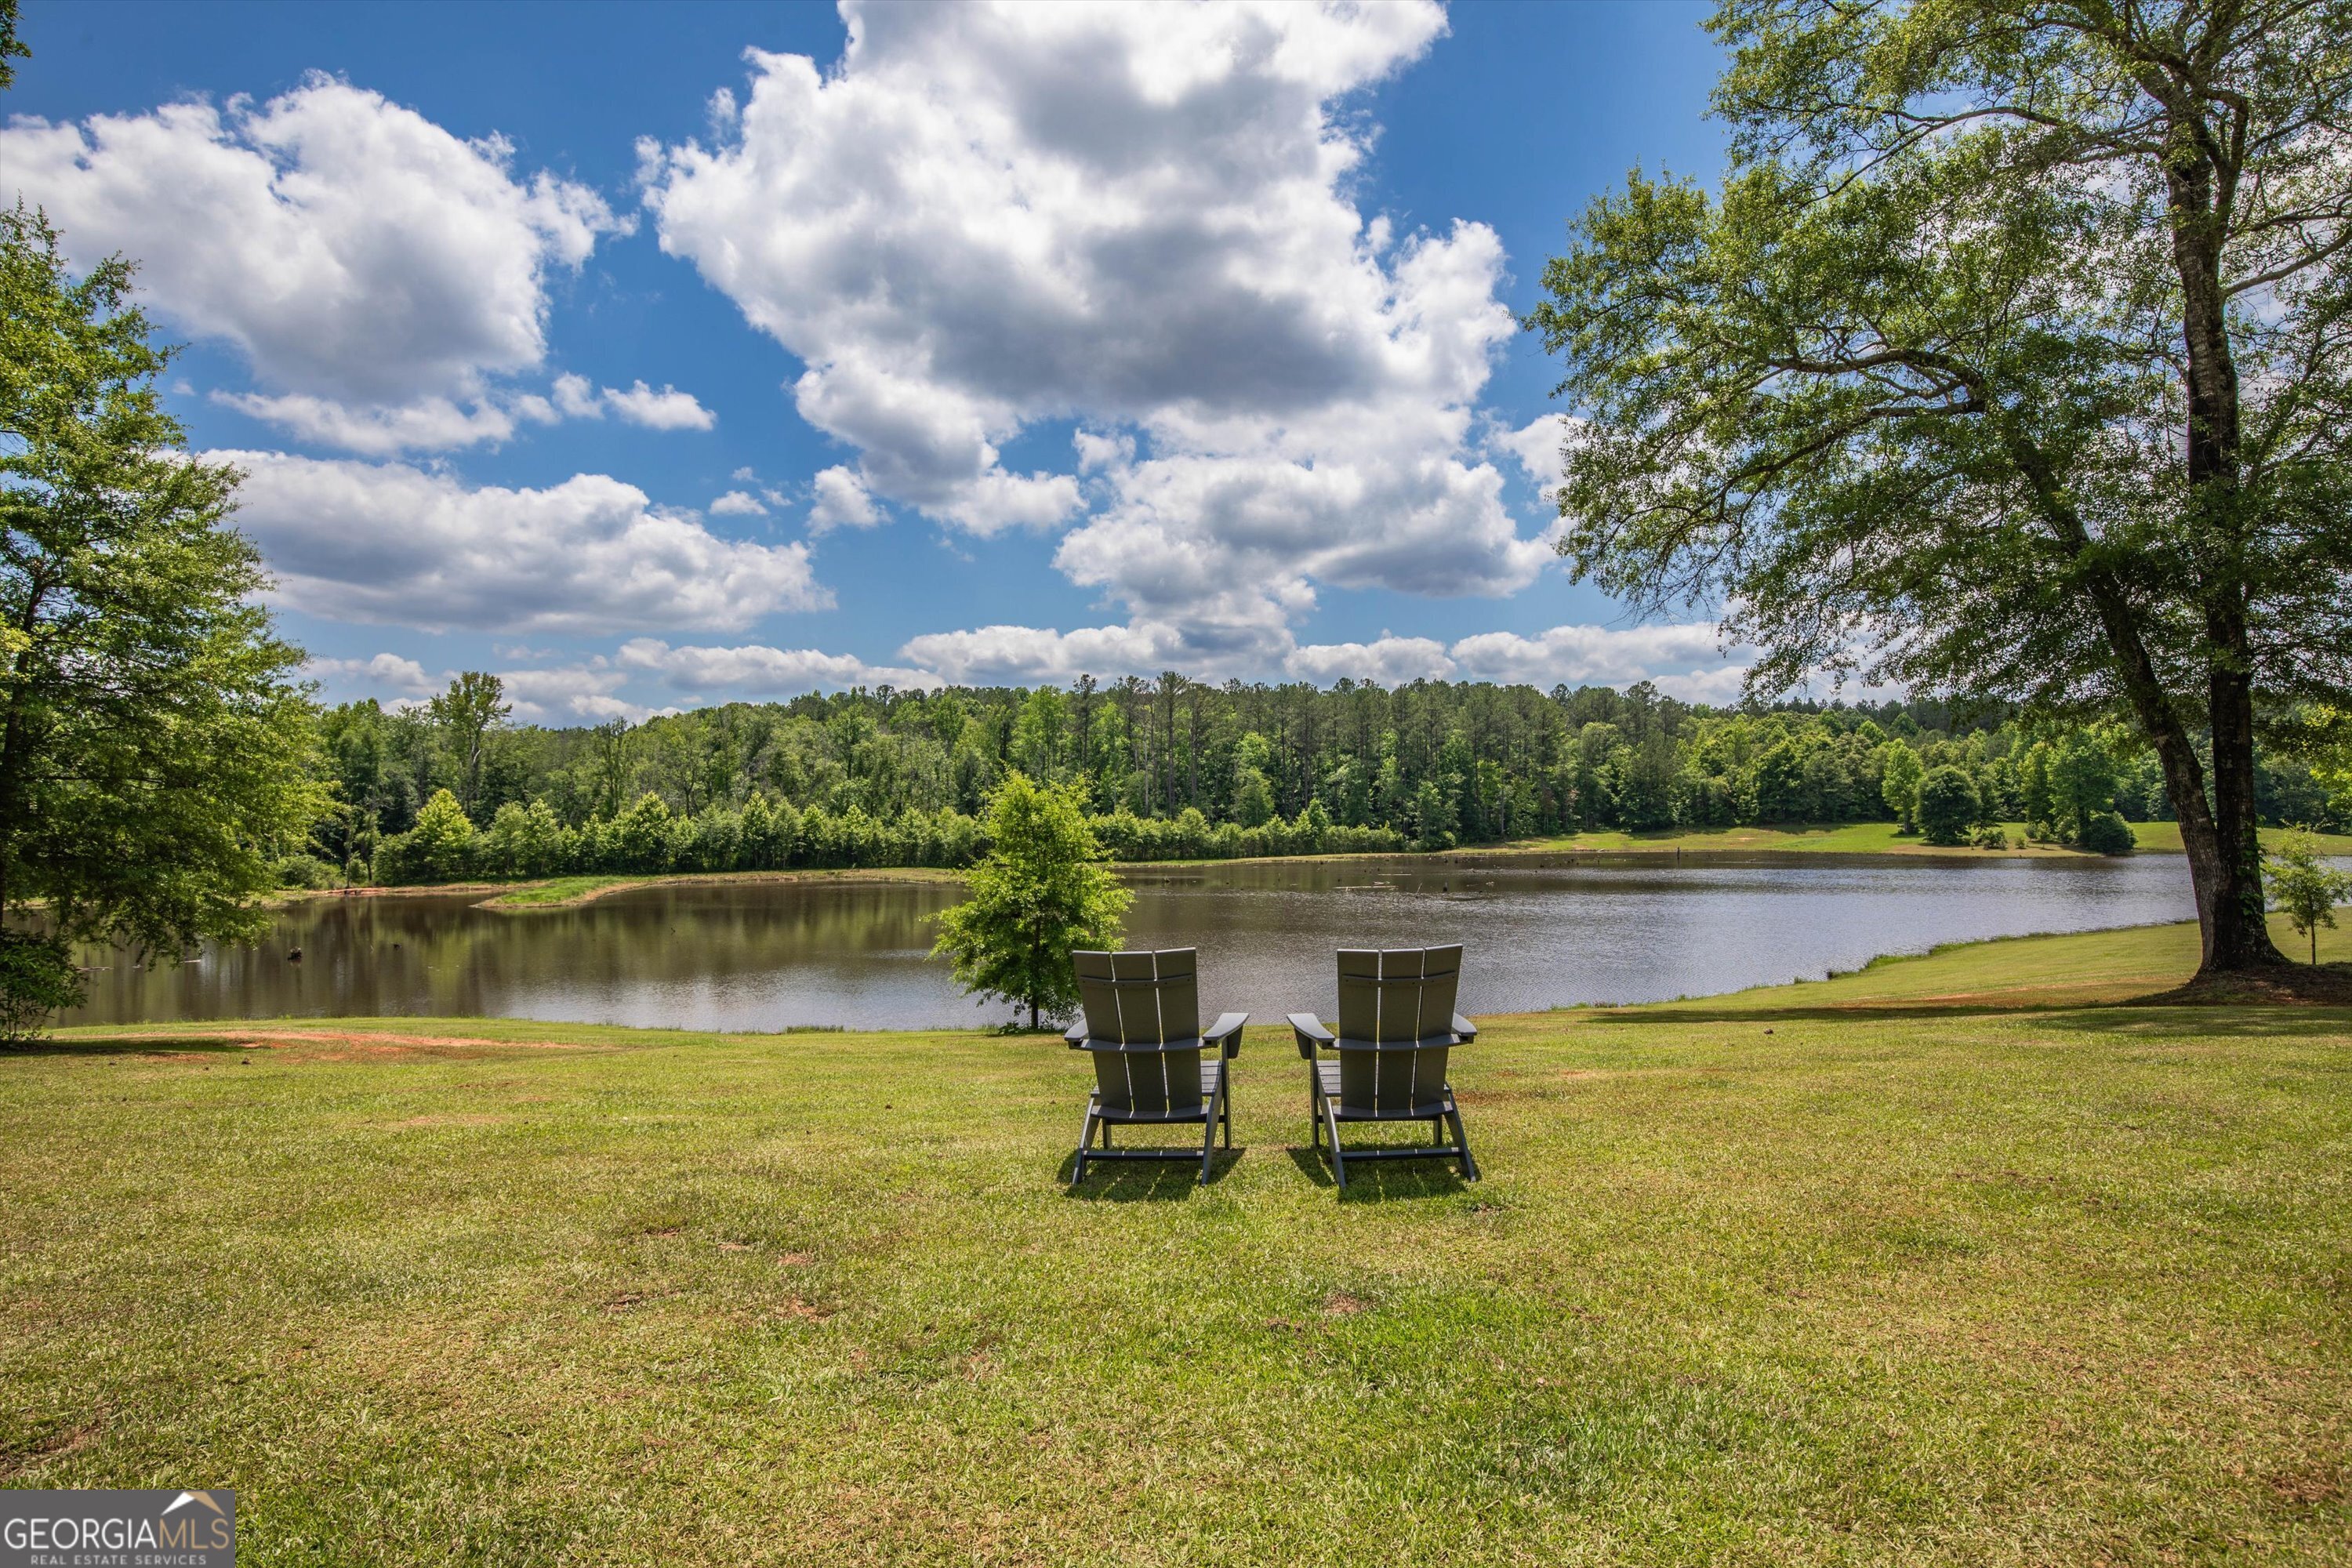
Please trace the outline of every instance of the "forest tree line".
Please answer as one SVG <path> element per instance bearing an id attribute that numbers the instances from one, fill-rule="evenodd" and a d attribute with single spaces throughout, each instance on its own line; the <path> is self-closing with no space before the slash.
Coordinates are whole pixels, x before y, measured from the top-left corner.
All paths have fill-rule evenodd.
<path id="1" fill-rule="evenodd" d="M 2008 711 L 1922 700 L 1718 709 L 1682 702 L 1642 683 L 1625 690 L 1422 681 L 1401 687 L 1209 684 L 1175 678 L 1036 689 L 861 689 L 566 729 L 514 723 L 496 677 L 467 673 L 430 702 L 395 710 L 364 700 L 320 711 L 320 749 L 340 804 L 286 871 L 293 881 L 401 883 L 568 873 L 967 864 L 986 847 L 980 822 L 988 795 L 1010 773 L 1079 789 L 1111 854 L 1139 860 L 1452 847 L 1575 833 L 1897 820 L 1951 843 L 1984 824 L 2025 823 L 2036 837 L 2115 848 L 2111 822 L 2161 819 L 2170 813 L 2156 763 L 2116 726 L 2027 730 Z M 2266 758 L 2262 775 L 2266 819 L 2326 825 L 2343 816 L 2302 763 Z"/>

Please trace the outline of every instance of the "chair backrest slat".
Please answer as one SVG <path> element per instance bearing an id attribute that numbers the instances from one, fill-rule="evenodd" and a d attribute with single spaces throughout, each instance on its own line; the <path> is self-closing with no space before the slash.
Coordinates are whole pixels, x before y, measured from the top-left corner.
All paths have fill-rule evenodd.
<path id="1" fill-rule="evenodd" d="M 1154 952 L 1074 952 L 1087 1036 L 1127 1048 L 1092 1052 L 1104 1109 L 1156 1115 L 1197 1110 L 1202 1102 L 1199 1065 L 1201 1049 L 1195 950 Z M 1165 1044 L 1174 1047 L 1167 1050 L 1135 1049 Z"/>
<path id="2" fill-rule="evenodd" d="M 1338 953 L 1340 1105 L 1347 1110 L 1399 1113 L 1435 1102 L 1443 1091 L 1452 1038 L 1463 947 L 1454 945 L 1419 950 L 1342 950 Z M 1346 1041 L 1385 1047 L 1378 1050 L 1348 1050 Z"/>

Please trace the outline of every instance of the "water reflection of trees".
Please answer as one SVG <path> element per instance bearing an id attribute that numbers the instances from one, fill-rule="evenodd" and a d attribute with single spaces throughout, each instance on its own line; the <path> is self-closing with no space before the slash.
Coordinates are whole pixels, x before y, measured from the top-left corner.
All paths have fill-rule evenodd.
<path id="1" fill-rule="evenodd" d="M 877 974 L 924 958 L 932 936 L 925 917 L 953 900 L 955 889 L 919 885 L 652 889 L 574 909 L 506 914 L 472 908 L 470 898 L 310 900 L 281 910 L 268 939 L 258 945 L 206 949 L 184 965 L 140 963 L 134 953 L 100 951 L 82 955 L 92 967 L 91 1005 L 63 1021 L 125 1021 L 142 1018 L 495 1013 L 518 995 L 568 988 L 600 994 L 647 984 L 727 981 L 771 975 L 817 961 L 837 975 Z"/>
<path id="2" fill-rule="evenodd" d="M 2023 930 L 2065 930 L 2161 919 L 2174 910 L 2187 878 L 2177 858 L 1930 868 L 1913 862 L 1710 865 L 1694 858 L 1688 867 L 1512 866 L 1451 860 L 1244 863 L 1140 873 L 1127 939 L 1135 945 L 1199 945 L 1223 1005 L 1279 1010 L 1328 1004 L 1333 945 L 1412 945 L 1439 937 L 1469 942 L 1481 1007 L 1703 993 L 1858 963 L 1881 952 Z M 128 954 L 95 954 L 91 1006 L 66 1022 L 347 1015 L 518 1015 L 749 1028 L 821 1021 L 882 1026 L 976 1018 L 928 952 L 932 931 L 922 919 L 957 896 L 950 885 L 768 883 L 651 887 L 572 909 L 501 914 L 471 908 L 472 895 L 311 900 L 279 910 L 270 939 L 257 947 L 207 951 L 189 968 L 131 968 Z"/>

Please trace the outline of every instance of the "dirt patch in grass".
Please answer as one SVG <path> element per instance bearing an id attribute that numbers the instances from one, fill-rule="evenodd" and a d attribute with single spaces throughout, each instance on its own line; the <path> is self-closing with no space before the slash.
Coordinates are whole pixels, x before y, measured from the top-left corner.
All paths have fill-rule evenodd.
<path id="1" fill-rule="evenodd" d="M 2341 1465 L 2322 1462 L 2265 1478 L 2266 1486 L 2284 1502 L 2301 1507 L 2312 1507 L 2339 1501 L 2347 1495 L 2347 1474 Z"/>
<path id="2" fill-rule="evenodd" d="M 12 1451 L 0 1451 L 0 1483 L 12 1483 L 19 1477 L 52 1460 L 78 1451 L 89 1446 L 97 1436 L 101 1423 L 95 1418 Z"/>
<path id="3" fill-rule="evenodd" d="M 622 1313 L 641 1305 L 674 1295 L 675 1291 L 663 1289 L 638 1291 L 620 1291 L 608 1296 L 601 1304 L 603 1310 L 609 1314 Z"/>
<path id="4" fill-rule="evenodd" d="M 449 1127 L 478 1127 L 501 1124 L 510 1120 L 509 1116 L 494 1113 L 447 1113 L 421 1115 L 381 1125 L 390 1130 L 429 1129 Z"/>
<path id="5" fill-rule="evenodd" d="M 324 1047 L 376 1056 L 452 1049 L 585 1049 L 572 1042 L 503 1040 L 470 1036 L 407 1034 L 384 1032 L 324 1030 L 239 1031 L 230 1037 L 255 1045 Z"/>
<path id="6" fill-rule="evenodd" d="M 411 1055 L 477 1056 L 488 1051 L 598 1051 L 620 1048 L 620 1042 L 583 1039 L 497 1038 L 475 1035 L 329 1027 L 229 1026 L 222 1027 L 189 1027 L 167 1034 L 74 1035 L 38 1042 L 35 1054 L 131 1055 L 163 1058 L 185 1058 L 264 1048 L 322 1059 L 379 1059 Z"/>

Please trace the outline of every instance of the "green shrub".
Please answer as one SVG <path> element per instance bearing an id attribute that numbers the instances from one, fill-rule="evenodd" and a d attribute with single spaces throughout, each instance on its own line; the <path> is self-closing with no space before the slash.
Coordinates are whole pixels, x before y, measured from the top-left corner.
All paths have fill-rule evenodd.
<path id="1" fill-rule="evenodd" d="M 447 882 L 462 879 L 475 873 L 479 837 L 452 793 L 439 789 L 420 810 L 412 831 L 385 839 L 379 847 L 374 867 L 377 876 L 387 885 Z"/>
<path id="2" fill-rule="evenodd" d="M 2136 838 L 2130 827 L 2120 816 L 2112 811 L 2087 813 L 2077 844 L 2080 848 L 2092 853 L 2113 856 L 2131 854 L 2136 847 Z"/>
<path id="3" fill-rule="evenodd" d="M 37 1036 L 55 1011 L 81 1005 L 87 994 L 83 977 L 72 963 L 68 946 L 58 939 L 15 930 L 0 930 L 0 1043 L 22 1042 Z"/>
<path id="4" fill-rule="evenodd" d="M 278 888 L 310 890 L 322 890 L 337 886 L 341 879 L 335 868 L 325 861 L 309 854 L 296 854 L 282 858 L 272 864 L 272 875 Z"/>
<path id="5" fill-rule="evenodd" d="M 1974 847 L 1982 849 L 2000 851 L 2008 849 L 2013 847 L 2011 839 L 2005 830 L 1998 825 L 1988 825 L 1976 830 L 1970 841 Z"/>
<path id="6" fill-rule="evenodd" d="M 1974 781 L 1960 768 L 1945 763 L 1927 772 L 1917 786 L 1916 820 L 1927 843 L 1953 847 L 1968 842 L 1970 830 L 1982 812 Z"/>

